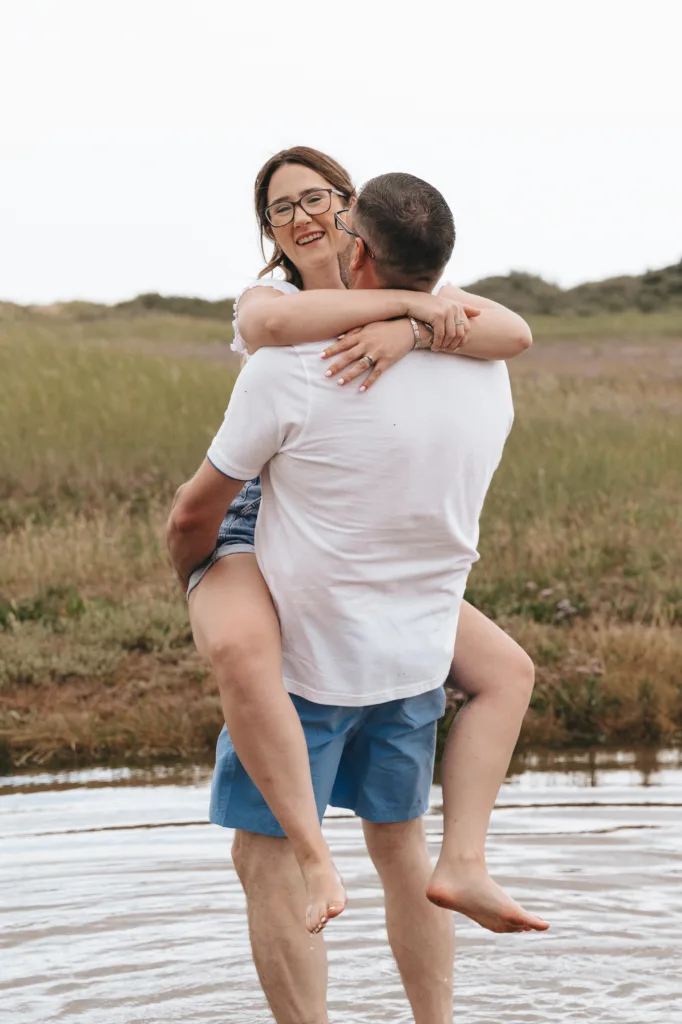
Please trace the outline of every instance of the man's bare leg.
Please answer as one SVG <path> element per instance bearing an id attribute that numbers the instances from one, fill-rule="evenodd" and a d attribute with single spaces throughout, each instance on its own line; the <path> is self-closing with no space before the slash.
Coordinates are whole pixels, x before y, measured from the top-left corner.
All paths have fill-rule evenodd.
<path id="1" fill-rule="evenodd" d="M 246 895 L 250 936 L 254 960 L 261 984 L 277 1024 L 328 1024 L 326 1004 L 327 976 L 327 961 L 324 940 L 321 935 L 310 935 L 304 924 L 307 895 L 301 874 L 289 840 L 237 831 L 233 847 L 233 861 Z"/>
<path id="2" fill-rule="evenodd" d="M 386 921 L 389 940 L 414 1016 L 415 1024 L 452 1024 L 453 1009 L 454 925 L 452 914 L 434 907 L 426 898 L 425 892 L 432 870 L 422 818 L 410 821 L 387 824 L 362 822 L 368 850 L 381 879 L 385 893 Z"/>
<path id="3" fill-rule="evenodd" d="M 453 674 L 458 685 L 469 699 L 457 716 L 447 741 L 441 769 L 444 805 L 444 835 L 441 853 L 427 890 L 428 898 L 438 906 L 461 912 L 493 932 L 544 930 L 550 926 L 540 918 L 524 910 L 488 875 L 485 858 L 485 842 L 491 813 L 509 765 L 533 688 L 534 670 L 531 660 L 507 634 L 466 602 L 462 606 L 453 663 Z"/>
<path id="4" fill-rule="evenodd" d="M 310 771 L 307 747 L 299 717 L 282 680 L 280 627 L 270 595 L 253 554 L 232 554 L 217 561 L 190 596 L 189 606 L 192 629 L 198 652 L 209 662 L 218 683 L 225 720 L 236 754 L 291 842 L 308 891 L 308 903 L 303 916 L 311 931 L 324 926 L 327 920 L 343 912 L 347 897 L 319 825 Z"/>

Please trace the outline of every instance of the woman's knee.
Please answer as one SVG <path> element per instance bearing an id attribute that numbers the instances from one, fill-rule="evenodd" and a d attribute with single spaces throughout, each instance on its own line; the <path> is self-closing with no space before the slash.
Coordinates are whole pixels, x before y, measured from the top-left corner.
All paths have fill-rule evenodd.
<path id="1" fill-rule="evenodd" d="M 261 629 L 257 623 L 240 623 L 234 621 L 225 625 L 225 629 L 209 637 L 203 646 L 203 652 L 219 682 L 246 682 L 262 670 L 272 643 L 272 638 L 268 636 L 267 630 Z"/>
<path id="2" fill-rule="evenodd" d="M 531 657 L 515 642 L 510 649 L 505 668 L 504 677 L 504 686 L 507 691 L 511 691 L 520 702 L 527 706 L 536 684 L 536 669 Z"/>
<path id="3" fill-rule="evenodd" d="M 496 694 L 526 705 L 530 702 L 535 682 L 535 666 L 526 651 L 509 636 L 491 623 L 486 623 L 486 630 L 475 637 L 473 643 L 469 643 L 466 636 L 461 637 L 464 641 L 454 658 L 449 683 L 469 697 Z"/>
<path id="4" fill-rule="evenodd" d="M 210 666 L 220 682 L 237 682 L 251 678 L 254 672 L 261 672 L 271 663 L 276 666 L 281 660 L 281 640 L 279 624 L 269 592 L 252 555 L 236 555 L 221 560 L 210 570 L 190 599 L 190 618 L 196 646 L 201 656 Z"/>

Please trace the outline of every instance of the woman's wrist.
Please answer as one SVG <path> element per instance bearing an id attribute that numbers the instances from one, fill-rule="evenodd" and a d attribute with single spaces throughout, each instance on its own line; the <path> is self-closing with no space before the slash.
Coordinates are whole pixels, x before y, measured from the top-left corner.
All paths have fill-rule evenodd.
<path id="1" fill-rule="evenodd" d="M 407 316 L 412 328 L 414 339 L 414 349 L 431 348 L 434 336 L 433 331 L 429 325 L 411 316 Z"/>

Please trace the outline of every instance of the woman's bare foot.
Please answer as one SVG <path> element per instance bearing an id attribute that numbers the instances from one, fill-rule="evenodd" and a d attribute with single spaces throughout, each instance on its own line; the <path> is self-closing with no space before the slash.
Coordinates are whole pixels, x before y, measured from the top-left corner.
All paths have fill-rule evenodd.
<path id="1" fill-rule="evenodd" d="M 339 916 L 343 911 L 347 903 L 347 895 L 341 879 L 331 859 L 322 864 L 318 863 L 308 865 L 302 869 L 305 884 L 309 902 L 306 913 L 306 926 L 309 932 L 316 934 L 322 931 L 330 919 Z"/>
<path id="2" fill-rule="evenodd" d="M 540 918 L 524 910 L 491 878 L 483 861 L 457 860 L 442 864 L 438 862 L 427 888 L 427 897 L 435 905 L 464 914 L 485 928 L 497 933 L 528 931 L 534 930 L 543 931 L 549 928 L 549 924 Z"/>

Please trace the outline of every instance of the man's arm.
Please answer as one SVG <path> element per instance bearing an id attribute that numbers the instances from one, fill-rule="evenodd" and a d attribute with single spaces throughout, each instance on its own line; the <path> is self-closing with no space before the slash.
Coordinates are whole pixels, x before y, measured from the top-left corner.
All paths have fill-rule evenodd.
<path id="1" fill-rule="evenodd" d="M 185 586 L 193 569 L 208 557 L 214 548 L 220 525 L 227 509 L 246 481 L 256 477 L 287 440 L 294 438 L 304 425 L 307 412 L 307 377 L 294 348 L 265 349 L 250 359 L 237 378 L 223 422 L 210 447 L 206 458 L 193 478 L 177 491 L 167 528 L 167 540 L 173 564 L 181 581 Z"/>
<path id="2" fill-rule="evenodd" d="M 451 285 L 447 285 L 438 290 L 438 295 L 454 300 L 462 305 L 475 307 L 481 310 L 481 314 L 470 320 L 470 327 L 464 346 L 457 350 L 457 354 L 475 358 L 491 360 L 504 360 L 513 358 L 529 348 L 532 344 L 532 334 L 529 326 L 522 317 L 493 300 L 478 296 Z"/>
<path id="3" fill-rule="evenodd" d="M 186 589 L 191 572 L 208 557 L 214 549 L 218 532 L 226 511 L 243 486 L 243 481 L 230 478 L 217 470 L 206 458 L 191 480 L 181 486 L 176 493 L 166 530 L 166 538 L 172 562 L 182 586 Z"/>

